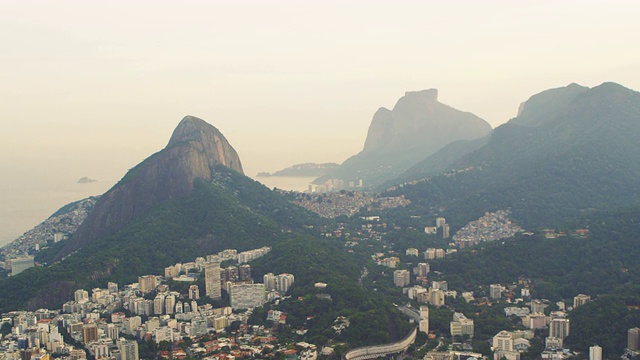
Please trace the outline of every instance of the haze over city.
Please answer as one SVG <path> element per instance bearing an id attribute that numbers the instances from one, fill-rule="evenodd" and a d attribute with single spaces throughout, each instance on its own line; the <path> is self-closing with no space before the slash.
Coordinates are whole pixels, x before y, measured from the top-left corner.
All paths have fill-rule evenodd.
<path id="1" fill-rule="evenodd" d="M 640 51 L 636 47 L 640 26 L 637 20 L 640 4 L 629 1 L 449 1 L 401 2 L 381 1 L 279 2 L 127 1 L 95 2 L 67 1 L 7 1 L 0 4 L 0 59 L 2 140 L 0 144 L 0 194 L 2 201 L 0 244 L 9 241 L 76 197 L 75 182 L 84 175 L 100 181 L 85 194 L 104 192 L 138 162 L 164 147 L 171 131 L 183 116 L 190 114 L 203 118 L 221 130 L 238 151 L 249 176 L 303 162 L 341 162 L 361 150 L 373 113 L 380 107 L 392 108 L 405 91 L 438 88 L 440 102 L 476 114 L 495 127 L 515 116 L 520 103 L 536 92 L 574 82 L 590 87 L 611 80 L 633 89 L 640 88 Z M 44 202 L 38 190 L 64 192 L 58 198 Z"/>

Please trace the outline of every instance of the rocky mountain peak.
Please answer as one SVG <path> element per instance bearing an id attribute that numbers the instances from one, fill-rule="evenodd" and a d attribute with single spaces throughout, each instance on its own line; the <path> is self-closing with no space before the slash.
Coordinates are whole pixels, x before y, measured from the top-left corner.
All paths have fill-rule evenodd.
<path id="1" fill-rule="evenodd" d="M 243 174 L 242 166 L 238 155 L 221 132 L 212 125 L 197 117 L 189 115 L 182 119 L 174 131 L 170 139 L 166 149 L 179 145 L 188 143 L 197 150 L 205 153 L 211 166 L 215 164 L 221 164 L 230 168 Z"/>
<path id="2" fill-rule="evenodd" d="M 242 167 L 239 156 L 220 131 L 203 120 L 192 116 L 188 116 L 182 119 L 174 131 L 168 144 L 164 149 L 148 158 L 129 171 L 122 180 L 102 196 L 89 216 L 70 240 L 60 254 L 62 256 L 70 253 L 85 245 L 116 232 L 137 218 L 144 215 L 155 206 L 169 200 L 183 198 L 192 193 L 196 179 L 211 181 L 218 165 L 223 165 L 242 174 Z"/>
<path id="3" fill-rule="evenodd" d="M 410 99 L 415 99 L 431 101 L 437 101 L 438 97 L 438 91 L 439 90 L 431 88 L 433 89 L 428 89 L 417 91 L 406 91 L 404 96 Z"/>
<path id="4" fill-rule="evenodd" d="M 328 178 L 345 180 L 345 183 L 362 180 L 366 186 L 374 186 L 393 178 L 453 141 L 477 139 L 486 135 L 491 131 L 491 126 L 485 121 L 470 113 L 457 110 L 438 101 L 438 91 L 434 89 L 415 91 L 408 91 L 398 100 L 393 109 L 379 108 L 374 115 L 370 125 L 363 150 L 345 161 L 340 167 L 328 175 L 315 181 L 322 184 Z"/>

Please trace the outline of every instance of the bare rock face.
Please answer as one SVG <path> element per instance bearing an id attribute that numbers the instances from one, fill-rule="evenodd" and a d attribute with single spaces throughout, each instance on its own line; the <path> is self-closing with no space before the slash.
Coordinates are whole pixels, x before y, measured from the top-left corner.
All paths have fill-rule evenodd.
<path id="1" fill-rule="evenodd" d="M 175 129 L 167 146 L 169 148 L 183 144 L 188 143 L 196 150 L 206 155 L 207 161 L 211 167 L 215 164 L 222 164 L 240 173 L 244 174 L 240 160 L 236 152 L 219 130 L 207 123 L 203 120 L 192 116 L 186 116 Z"/>
<path id="2" fill-rule="evenodd" d="M 215 165 L 221 164 L 243 174 L 241 162 L 237 153 L 218 129 L 202 120 L 192 116 L 187 116 L 179 123 L 165 149 L 151 156 L 129 171 L 122 180 L 101 197 L 88 217 L 58 256 L 66 255 L 100 238 L 114 233 L 148 211 L 153 207 L 165 201 L 186 196 L 192 192 L 194 187 L 194 180 L 199 178 L 210 182 Z"/>
<path id="3" fill-rule="evenodd" d="M 328 179 L 342 179 L 346 182 L 363 180 L 365 186 L 375 186 L 392 179 L 445 146 L 455 141 L 480 138 L 488 134 L 492 129 L 486 121 L 468 112 L 460 111 L 439 102 L 436 88 L 418 91 L 408 91 L 397 102 L 392 110 L 381 108 L 374 114 L 363 150 L 358 154 L 348 159 L 337 169 L 325 177 L 317 179 L 315 183 L 322 183 Z"/>

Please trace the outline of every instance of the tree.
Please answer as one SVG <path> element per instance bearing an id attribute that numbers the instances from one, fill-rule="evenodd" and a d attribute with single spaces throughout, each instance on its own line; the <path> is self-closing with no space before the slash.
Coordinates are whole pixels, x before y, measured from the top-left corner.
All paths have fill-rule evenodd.
<path id="1" fill-rule="evenodd" d="M 11 323 L 7 322 L 4 322 L 0 328 L 0 333 L 2 337 L 10 333 L 11 333 L 12 326 Z"/>

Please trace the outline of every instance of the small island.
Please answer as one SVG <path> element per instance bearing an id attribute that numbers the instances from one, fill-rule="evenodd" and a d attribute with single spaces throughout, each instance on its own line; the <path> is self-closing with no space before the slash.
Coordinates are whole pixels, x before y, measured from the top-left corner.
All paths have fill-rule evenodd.
<path id="1" fill-rule="evenodd" d="M 76 182 L 80 184 L 85 184 L 97 182 L 98 181 L 87 177 L 82 177 Z"/>
<path id="2" fill-rule="evenodd" d="M 305 163 L 301 164 L 297 164 L 275 172 L 273 173 L 261 172 L 256 175 L 259 177 L 317 177 L 325 175 L 330 171 L 338 167 L 339 165 L 335 163 L 324 163 L 320 164 L 314 163 Z"/>

